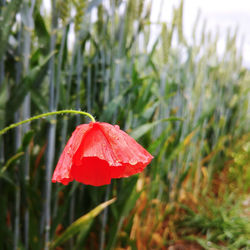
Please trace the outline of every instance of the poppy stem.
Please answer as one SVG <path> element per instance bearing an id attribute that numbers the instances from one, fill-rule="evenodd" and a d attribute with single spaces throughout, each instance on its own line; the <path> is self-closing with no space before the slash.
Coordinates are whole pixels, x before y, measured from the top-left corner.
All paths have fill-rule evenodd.
<path id="1" fill-rule="evenodd" d="M 11 124 L 10 126 L 3 128 L 5 129 L 0 130 L 0 135 L 4 134 L 5 133 L 9 130 L 13 128 L 17 127 L 23 124 L 30 122 L 34 120 L 40 119 L 44 117 L 61 114 L 79 114 L 87 116 L 91 119 L 92 122 L 95 122 L 95 118 L 89 113 L 83 111 L 71 110 L 62 110 L 58 111 L 55 111 L 41 114 L 19 122 Z"/>

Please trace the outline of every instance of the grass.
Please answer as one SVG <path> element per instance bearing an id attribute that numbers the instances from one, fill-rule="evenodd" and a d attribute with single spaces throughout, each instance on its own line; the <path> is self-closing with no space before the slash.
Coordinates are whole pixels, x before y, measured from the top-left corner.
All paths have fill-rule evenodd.
<path id="1" fill-rule="evenodd" d="M 19 248 L 44 249 L 77 220 L 105 201 L 117 196 L 116 201 L 88 227 L 83 226 L 74 237 L 59 246 L 69 250 L 75 245 L 79 249 L 88 246 L 93 249 L 132 248 L 144 249 L 145 243 L 155 249 L 163 249 L 184 240 L 195 240 L 205 248 L 211 243 L 213 247 L 244 248 L 248 247 L 247 235 L 250 229 L 246 225 L 248 214 L 242 204 L 248 200 L 249 182 L 249 92 L 250 71 L 242 65 L 242 53 L 236 46 L 238 32 L 230 30 L 227 35 L 225 48 L 219 54 L 217 46 L 219 35 L 208 31 L 199 17 L 194 25 L 193 42 L 188 41 L 182 31 L 183 0 L 173 12 L 173 19 L 168 23 L 154 24 L 162 31 L 150 47 L 152 32 L 150 20 L 151 3 L 143 0 L 109 1 L 52 1 L 53 12 L 44 11 L 41 1 L 0 1 L 0 35 L 1 39 L 0 54 L 0 129 L 25 118 L 28 111 L 32 117 L 51 110 L 74 109 L 86 110 L 94 115 L 97 120 L 117 124 L 140 142 L 155 157 L 151 165 L 142 174 L 126 179 L 114 181 L 109 188 L 103 187 L 98 188 L 71 183 L 67 187 L 50 183 L 51 173 L 67 140 L 77 124 L 87 122 L 79 116 L 57 117 L 53 119 L 35 121 L 30 124 L 30 130 L 23 129 L 11 130 L 0 138 L 0 186 L 3 191 L 0 200 L 0 249 Z M 32 41 L 29 48 L 22 43 L 30 37 Z M 200 39 L 194 35 L 200 26 L 202 27 Z M 75 39 L 72 46 L 69 41 L 73 31 Z"/>
<path id="2" fill-rule="evenodd" d="M 126 249 L 127 242 L 130 242 L 130 246 L 139 249 L 144 249 L 146 245 L 150 249 L 168 249 L 168 247 L 181 247 L 186 250 L 194 246 L 194 249 L 248 249 L 250 245 L 249 237 L 250 233 L 249 188 L 249 166 L 245 165 L 249 159 L 248 148 L 249 134 L 243 136 L 236 144 L 230 159 L 219 172 L 217 172 L 212 181 L 210 188 L 204 193 L 204 189 L 207 181 L 205 177 L 207 174 L 205 168 L 202 172 L 204 176 L 199 193 L 196 196 L 193 191 L 188 191 L 187 184 L 191 176 L 187 175 L 180 188 L 178 199 L 171 203 L 157 199 L 149 200 L 148 193 L 153 182 L 148 178 L 142 175 L 137 184 L 138 191 L 142 189 L 142 193 L 139 198 L 135 207 L 125 222 L 123 230 L 120 235 L 120 249 Z M 238 160 L 239 156 L 242 160 L 239 164 Z"/>

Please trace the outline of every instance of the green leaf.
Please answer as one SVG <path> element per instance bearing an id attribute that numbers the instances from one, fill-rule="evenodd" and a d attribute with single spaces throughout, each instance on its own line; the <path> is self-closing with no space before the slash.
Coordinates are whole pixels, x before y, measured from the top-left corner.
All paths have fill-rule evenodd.
<path id="1" fill-rule="evenodd" d="M 20 152 L 16 154 L 10 158 L 7 162 L 1 169 L 0 174 L 3 174 L 11 164 L 18 160 L 24 153 L 25 152 Z"/>
<path id="2" fill-rule="evenodd" d="M 11 29 L 12 29 L 16 14 L 22 2 L 23 1 L 17 0 L 13 0 L 9 2 L 8 3 L 8 4 L 1 8 L 1 10 L 0 15 L 1 13 L 0 20 L 0 45 L 1 43 L 0 50 L 0 58 L 3 58 L 3 56 L 5 52 L 6 47 L 8 43 L 8 38 L 11 33 Z"/>
<path id="3" fill-rule="evenodd" d="M 14 181 L 11 180 L 10 177 L 8 177 L 7 173 L 0 173 L 0 178 L 4 179 L 6 181 L 14 187 L 16 188 L 16 183 L 15 185 Z"/>
<path id="4" fill-rule="evenodd" d="M 83 243 L 84 245 L 84 239 L 85 239 L 90 228 L 92 224 L 93 223 L 89 223 L 89 224 L 84 225 L 79 233 L 74 249 L 76 250 L 81 249 L 82 245 Z"/>
<path id="5" fill-rule="evenodd" d="M 7 105 L 11 110 L 13 113 L 19 108 L 25 97 L 31 88 L 37 88 L 38 86 L 37 87 L 38 82 L 42 82 L 41 81 L 45 75 L 45 73 L 47 70 L 47 65 L 50 59 L 56 52 L 56 51 L 51 52 L 48 56 L 44 58 L 40 64 L 32 69 L 29 74 L 23 79 L 19 87 L 18 88 L 14 87 L 12 92 Z M 35 83 L 36 85 L 33 84 Z"/>
<path id="6" fill-rule="evenodd" d="M 22 142 L 22 150 L 26 150 L 24 149 L 28 146 L 32 139 L 34 135 L 34 131 L 31 130 L 27 132 L 24 136 Z"/>
<path id="7" fill-rule="evenodd" d="M 4 84 L 1 85 L 0 92 L 0 109 L 4 110 L 6 101 L 7 101 L 8 97 L 8 92 L 6 91 L 8 91 L 7 87 L 7 83 L 5 81 Z"/>
<path id="8" fill-rule="evenodd" d="M 124 182 L 125 183 L 122 192 L 120 192 L 116 205 L 117 206 L 114 206 L 112 211 L 117 220 L 117 223 L 114 223 L 110 228 L 110 234 L 111 236 L 109 240 L 106 248 L 107 250 L 115 248 L 114 247 L 115 243 L 117 239 L 117 236 L 120 230 L 124 220 L 126 217 L 135 206 L 136 202 L 141 194 L 141 190 L 139 193 L 136 189 L 136 184 L 138 179 L 138 175 L 134 175 Z"/>
<path id="9" fill-rule="evenodd" d="M 42 96 L 39 89 L 32 89 L 30 90 L 31 94 L 32 103 L 33 101 L 34 103 L 39 111 L 41 112 L 39 113 L 43 113 L 47 112 L 47 102 L 48 102 L 44 96 Z"/>
<path id="10" fill-rule="evenodd" d="M 122 90 L 121 94 L 112 99 L 104 110 L 103 114 L 102 115 L 103 119 L 108 120 L 110 120 L 112 116 L 121 104 L 122 101 L 124 97 L 132 87 L 132 85 L 131 85 L 123 91 Z"/>
<path id="11" fill-rule="evenodd" d="M 129 212 L 135 207 L 136 202 L 139 197 L 141 193 L 136 190 L 136 185 L 135 185 L 133 190 L 131 194 L 127 199 L 126 203 L 124 205 L 122 212 L 122 216 L 124 217 L 128 216 Z"/>
<path id="12" fill-rule="evenodd" d="M 132 131 L 133 132 L 129 134 L 136 140 L 143 136 L 143 135 L 162 122 L 175 121 L 183 121 L 183 119 L 176 117 L 169 117 L 171 118 L 166 118 L 159 120 L 158 120 L 154 122 L 144 124 L 138 127 Z"/>
<path id="13" fill-rule="evenodd" d="M 38 8 L 35 8 L 34 15 L 35 28 L 34 30 L 37 36 L 39 42 L 39 46 L 42 50 L 43 55 L 44 54 L 47 54 L 49 51 L 49 44 L 50 38 L 49 33 L 47 29 L 46 24 L 45 25 L 46 18 L 43 18 L 40 13 Z"/>
<path id="14" fill-rule="evenodd" d="M 53 249 L 60 244 L 61 244 L 68 240 L 76 234 L 80 232 L 81 230 L 85 229 L 88 225 L 92 223 L 93 219 L 102 212 L 104 208 L 105 208 L 114 202 L 115 202 L 116 198 L 114 198 L 110 200 L 103 203 L 99 205 L 88 213 L 84 215 L 71 224 L 62 234 L 51 243 L 50 248 L 51 249 Z"/>
<path id="15" fill-rule="evenodd" d="M 8 98 L 8 90 L 6 82 L 4 82 L 1 87 L 0 90 L 0 128 L 3 128 L 4 126 L 5 121 L 4 120 L 4 116 L 6 105 Z"/>

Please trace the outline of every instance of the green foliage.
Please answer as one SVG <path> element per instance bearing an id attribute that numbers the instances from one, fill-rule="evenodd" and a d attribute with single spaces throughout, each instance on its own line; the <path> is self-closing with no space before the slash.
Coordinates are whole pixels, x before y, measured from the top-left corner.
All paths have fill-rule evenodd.
<path id="1" fill-rule="evenodd" d="M 183 32 L 183 1 L 173 11 L 173 19 L 168 23 L 153 24 L 162 32 L 152 41 L 152 25 L 150 21 L 152 1 L 130 0 L 54 1 L 54 13 L 43 10 L 41 1 L 35 1 L 32 18 L 28 18 L 32 5 L 31 1 L 26 1 L 24 6 L 21 1 L 12 0 L 5 3 L 0 10 L 0 64 L 1 68 L 0 87 L 0 128 L 22 119 L 27 108 L 23 102 L 29 95 L 31 100 L 29 108 L 32 116 L 51 109 L 49 103 L 56 104 L 56 109 L 81 109 L 92 113 L 97 120 L 117 124 L 135 138 L 155 156 L 151 166 L 145 169 L 144 173 L 127 179 L 113 181 L 110 196 L 116 196 L 118 201 L 107 210 L 107 224 L 104 223 L 105 235 L 105 247 L 110 249 L 121 245 L 125 247 L 136 244 L 135 239 L 131 240 L 134 209 L 144 189 L 147 188 L 147 201 L 151 206 L 154 200 L 172 205 L 178 201 L 184 189 L 196 197 L 201 190 L 205 195 L 213 183 L 215 174 L 222 172 L 229 158 L 234 161 L 230 166 L 230 178 L 239 177 L 236 181 L 243 192 L 249 192 L 249 172 L 244 172 L 249 163 L 249 139 L 242 140 L 241 146 L 233 150 L 234 143 L 249 131 L 249 87 L 250 71 L 242 66 L 242 56 L 236 45 L 237 31 L 229 31 L 226 38 L 226 48 L 218 53 L 218 44 L 219 34 L 210 34 L 198 16 L 193 31 L 192 42 L 188 41 Z M 23 248 L 27 239 L 31 249 L 43 249 L 45 245 L 45 198 L 50 196 L 45 190 L 46 152 L 50 145 L 50 138 L 45 136 L 48 131 L 48 122 L 41 120 L 30 125 L 31 133 L 22 133 L 22 129 L 9 132 L 0 138 L 0 187 L 4 190 L 0 199 L 0 249 L 12 249 L 15 244 Z M 72 230 L 72 222 L 103 202 L 106 192 L 104 187 L 98 188 L 74 184 L 67 187 L 53 184 L 51 193 L 51 225 L 50 239 L 54 245 L 58 239 L 63 242 L 63 237 L 56 238 L 59 226 L 66 228 L 62 235 Z M 231 212 L 224 207 L 220 209 L 214 208 L 211 219 L 202 209 L 196 214 L 190 214 L 189 221 L 197 222 L 197 228 L 203 227 L 205 236 L 219 239 L 232 245 L 233 238 L 239 247 L 246 237 L 245 232 L 241 238 L 234 224 L 234 216 L 242 231 L 245 225 L 239 217 L 237 212 Z M 64 243 L 68 250 L 74 245 L 76 249 L 82 249 L 86 244 L 94 249 L 99 248 L 100 223 L 99 217 L 90 221 L 70 235 L 71 239 Z M 78 117 L 69 117 L 52 120 L 55 131 L 55 161 L 51 164 L 55 166 L 60 154 L 75 126 L 81 122 L 88 122 Z M 28 29 L 32 41 L 30 51 L 30 55 L 26 55 L 22 42 Z M 28 238 L 21 233 L 28 221 L 24 219 L 26 208 L 30 213 Z M 30 161 L 29 173 L 24 174 L 25 164 L 27 156 Z M 29 58 L 29 71 L 24 69 L 24 60 Z M 196 34 L 199 26 L 202 26 L 201 39 Z M 142 181 L 144 185 L 142 189 L 136 188 Z M 18 195 L 21 194 L 21 202 L 18 208 Z M 12 232 L 20 232 L 19 239 Z M 14 225 L 18 218 L 21 225 Z M 26 157 L 20 152 L 29 152 Z M 19 136 L 22 143 L 17 146 Z M 97 10 L 97 15 L 93 15 L 93 10 Z M 214 233 L 209 235 L 211 227 Z"/>
<path id="2" fill-rule="evenodd" d="M 80 231 L 84 230 L 84 233 L 86 233 L 86 228 L 90 228 L 89 227 L 93 221 L 94 218 L 105 208 L 111 204 L 116 200 L 114 199 L 113 199 L 99 205 L 88 213 L 78 219 L 74 222 L 58 237 L 52 243 L 51 242 L 50 249 L 54 249 L 55 248 L 59 245 L 70 239 L 72 237 L 77 233 Z"/>
<path id="3" fill-rule="evenodd" d="M 243 139 L 239 141 L 239 145 L 231 154 L 233 158 L 234 162 L 229 170 L 230 176 L 231 179 L 236 181 L 237 185 L 235 185 L 235 189 L 239 190 L 243 189 L 246 193 L 249 191 L 250 187 L 250 139 L 249 135 L 246 135 L 244 139 L 244 136 Z"/>
<path id="4" fill-rule="evenodd" d="M 0 18 L 1 16 L 0 23 L 0 45 L 1 43 L 0 50 L 0 58 L 3 58 L 8 42 L 10 32 L 12 27 L 14 23 L 15 16 L 20 9 L 21 3 L 23 3 L 19 0 L 14 0 L 12 1 L 6 5 L 2 6 L 1 7 Z"/>
<path id="5" fill-rule="evenodd" d="M 156 121 L 151 123 L 144 124 L 140 126 L 133 130 L 133 132 L 131 134 L 132 137 L 137 140 L 141 137 L 146 133 L 151 130 L 157 125 L 163 122 L 174 121 L 182 121 L 182 119 L 180 118 L 174 117 L 170 117 L 172 118 L 166 118 L 159 120 Z"/>
<path id="6" fill-rule="evenodd" d="M 198 204 L 198 211 L 194 212 L 188 209 L 188 214 L 184 221 L 181 224 L 183 234 L 187 230 L 194 230 L 200 234 L 206 234 L 206 240 L 196 237 L 192 236 L 187 238 L 190 239 L 196 240 L 206 249 L 211 249 L 211 247 L 218 249 L 248 249 L 250 246 L 249 236 L 250 234 L 250 220 L 245 209 L 242 204 L 244 202 L 241 200 L 237 200 L 236 197 L 231 196 L 229 200 L 224 200 L 223 204 L 220 207 L 211 200 L 206 200 L 207 204 L 205 206 L 201 205 L 200 207 Z M 220 243 L 225 244 L 226 242 L 226 246 L 221 246 Z"/>

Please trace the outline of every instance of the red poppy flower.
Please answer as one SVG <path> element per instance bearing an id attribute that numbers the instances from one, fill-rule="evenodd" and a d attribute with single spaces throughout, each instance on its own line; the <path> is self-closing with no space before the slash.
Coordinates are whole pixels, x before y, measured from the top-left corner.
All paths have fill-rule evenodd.
<path id="1" fill-rule="evenodd" d="M 130 136 L 120 129 L 118 125 L 111 125 L 107 123 L 99 122 L 92 122 L 90 123 L 77 126 L 62 153 L 53 175 L 52 182 L 59 182 L 65 185 L 74 180 L 89 185 L 98 186 L 110 184 L 112 178 L 118 178 L 127 177 L 140 172 L 150 163 L 153 158 L 153 156 L 149 153 Z"/>

